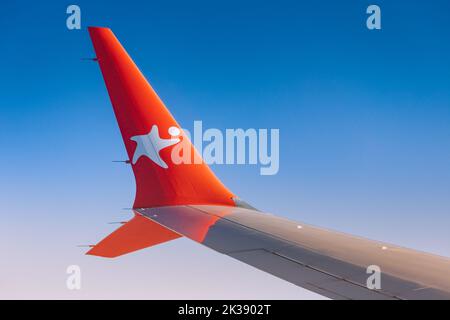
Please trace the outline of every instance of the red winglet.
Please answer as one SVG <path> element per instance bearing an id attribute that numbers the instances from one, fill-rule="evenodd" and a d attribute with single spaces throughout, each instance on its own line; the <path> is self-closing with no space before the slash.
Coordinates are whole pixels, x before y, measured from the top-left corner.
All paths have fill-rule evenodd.
<path id="1" fill-rule="evenodd" d="M 140 215 L 134 215 L 136 216 L 126 223 L 102 240 L 89 251 L 85 254 L 91 255 L 112 258 L 165 242 L 181 237 L 180 235 L 154 222 L 147 218 Z"/>
<path id="2" fill-rule="evenodd" d="M 89 27 L 89 31 L 106 85 L 134 173 L 136 181 L 136 196 L 133 208 L 145 208 L 170 205 L 197 204 L 210 204 L 234 206 L 233 195 L 220 181 L 205 163 L 197 164 L 174 164 L 171 158 L 171 152 L 175 144 L 186 144 L 192 157 L 199 157 L 191 143 L 181 131 L 178 124 L 109 28 Z"/>

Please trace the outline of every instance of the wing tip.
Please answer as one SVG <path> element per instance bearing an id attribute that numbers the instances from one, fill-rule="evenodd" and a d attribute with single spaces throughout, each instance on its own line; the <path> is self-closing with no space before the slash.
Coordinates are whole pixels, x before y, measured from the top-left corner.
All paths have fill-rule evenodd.
<path id="1" fill-rule="evenodd" d="M 149 247 L 173 240 L 182 236 L 141 215 L 135 215 L 131 220 L 124 224 L 94 246 L 85 254 L 88 255 L 110 258 L 114 258 Z"/>

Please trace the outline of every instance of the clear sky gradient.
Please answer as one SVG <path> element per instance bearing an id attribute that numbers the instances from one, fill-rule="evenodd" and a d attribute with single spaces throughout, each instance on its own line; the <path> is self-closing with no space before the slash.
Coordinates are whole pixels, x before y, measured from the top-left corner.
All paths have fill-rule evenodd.
<path id="1" fill-rule="evenodd" d="M 76 1 L 82 12 L 82 30 L 68 31 L 65 23 L 67 2 L 2 2 L 0 71 L 0 193 L 1 213 L 0 234 L 0 298 L 274 298 L 311 299 L 319 296 L 183 239 L 112 260 L 84 255 L 85 249 L 76 245 L 95 243 L 117 227 L 106 223 L 129 218 L 134 195 L 134 180 L 129 166 L 111 161 L 126 159 L 126 154 L 99 68 L 94 62 L 80 60 L 95 55 L 87 31 L 89 25 L 106 26 L 111 28 L 182 126 L 191 129 L 194 120 L 202 120 L 205 128 L 280 128 L 280 172 L 274 176 L 260 176 L 258 166 L 213 166 L 214 171 L 232 191 L 258 208 L 296 220 L 450 257 L 450 50 L 449 1 L 376 1 L 382 11 L 382 31 L 369 31 L 365 25 L 368 1 L 128 1 L 119 4 L 114 1 Z M 71 291 L 66 288 L 66 267 L 73 264 L 80 265 L 82 272 L 82 291 Z"/>

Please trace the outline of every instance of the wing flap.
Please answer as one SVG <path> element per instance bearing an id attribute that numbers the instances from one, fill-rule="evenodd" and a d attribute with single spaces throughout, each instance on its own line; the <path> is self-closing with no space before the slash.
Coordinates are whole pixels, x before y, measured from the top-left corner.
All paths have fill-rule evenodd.
<path id="1" fill-rule="evenodd" d="M 382 299 L 394 299 L 392 296 L 386 295 L 378 291 L 374 291 L 350 282 L 340 279 L 335 276 L 331 275 L 308 266 L 303 265 L 296 261 L 288 259 L 275 253 L 264 250 L 256 250 L 252 251 L 241 252 L 229 254 L 230 256 L 287 281 L 315 292 L 337 300 L 350 299 L 354 298 L 375 300 Z"/>

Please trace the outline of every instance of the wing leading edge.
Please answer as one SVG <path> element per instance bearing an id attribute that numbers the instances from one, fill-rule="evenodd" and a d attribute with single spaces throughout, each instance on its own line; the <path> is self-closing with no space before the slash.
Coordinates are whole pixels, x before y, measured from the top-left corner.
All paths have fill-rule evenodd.
<path id="1" fill-rule="evenodd" d="M 450 259 L 393 245 L 365 239 L 296 222 L 254 210 L 235 207 L 203 205 L 191 205 L 187 206 L 173 206 L 145 209 L 135 209 L 136 212 L 175 232 L 183 235 L 208 247 L 304 288 L 333 299 L 450 299 Z M 381 271 L 380 289 L 368 289 L 367 280 L 370 275 L 367 271 L 368 266 L 378 266 Z"/>

